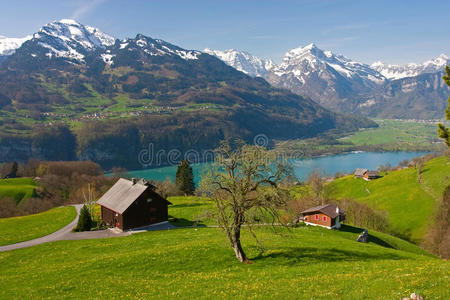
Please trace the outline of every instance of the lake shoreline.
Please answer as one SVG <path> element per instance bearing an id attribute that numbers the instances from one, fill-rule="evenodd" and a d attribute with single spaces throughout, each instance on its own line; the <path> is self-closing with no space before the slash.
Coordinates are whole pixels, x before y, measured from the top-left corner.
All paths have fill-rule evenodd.
<path id="1" fill-rule="evenodd" d="M 411 160 L 412 158 L 432 153 L 428 151 L 411 151 L 413 152 L 400 151 L 368 152 L 355 150 L 350 152 L 331 155 L 324 155 L 312 157 L 304 157 L 297 159 L 291 157 L 287 159 L 293 164 L 295 176 L 300 180 L 304 180 L 310 172 L 320 169 L 324 176 L 332 177 L 335 172 L 349 173 L 353 172 L 356 168 L 376 169 L 379 165 L 388 163 L 392 166 L 396 165 L 401 161 L 405 159 Z M 138 170 L 131 170 L 127 172 L 130 177 L 139 177 L 159 181 L 169 179 L 173 180 L 175 176 L 177 165 L 171 165 L 169 166 L 161 166 L 153 168 L 149 168 Z M 196 183 L 198 183 L 202 172 L 211 162 L 204 162 L 192 164 Z M 113 173 L 108 173 L 105 175 L 109 176 Z"/>

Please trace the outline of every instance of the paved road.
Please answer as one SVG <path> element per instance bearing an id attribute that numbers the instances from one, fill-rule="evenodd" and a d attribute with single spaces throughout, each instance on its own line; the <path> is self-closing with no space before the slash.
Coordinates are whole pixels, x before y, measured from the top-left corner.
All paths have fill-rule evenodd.
<path id="1" fill-rule="evenodd" d="M 0 252 L 17 249 L 29 247 L 45 243 L 62 240 L 72 240 L 89 239 L 104 238 L 122 236 L 130 235 L 132 233 L 118 231 L 111 229 L 96 231 L 75 233 L 71 231 L 77 224 L 79 216 L 79 213 L 83 205 L 79 204 L 74 206 L 77 212 L 77 216 L 71 223 L 57 231 L 51 234 L 35 239 L 14 244 L 4 246 L 0 246 Z"/>

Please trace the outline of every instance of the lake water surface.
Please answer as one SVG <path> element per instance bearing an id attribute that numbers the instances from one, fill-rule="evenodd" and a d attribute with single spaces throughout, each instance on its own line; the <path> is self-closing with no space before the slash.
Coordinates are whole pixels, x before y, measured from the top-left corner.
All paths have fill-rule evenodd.
<path id="1" fill-rule="evenodd" d="M 335 155 L 304 159 L 290 160 L 294 168 L 295 176 L 301 181 L 307 178 L 308 174 L 315 170 L 319 170 L 325 175 L 332 176 L 337 172 L 351 173 L 357 168 L 376 169 L 379 165 L 388 163 L 392 166 L 396 165 L 401 161 L 405 159 L 410 159 L 427 154 L 426 152 L 359 152 L 353 153 Z M 129 171 L 131 176 L 155 180 L 164 180 L 167 178 L 174 180 L 177 166 L 169 166 L 167 167 L 157 168 L 141 170 Z M 196 184 L 200 181 L 203 172 L 209 163 L 192 164 Z"/>

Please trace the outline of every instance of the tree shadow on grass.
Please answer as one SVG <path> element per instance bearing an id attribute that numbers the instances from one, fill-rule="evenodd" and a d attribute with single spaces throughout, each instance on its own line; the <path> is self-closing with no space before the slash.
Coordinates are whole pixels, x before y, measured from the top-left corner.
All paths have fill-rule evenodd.
<path id="1" fill-rule="evenodd" d="M 173 205 L 173 204 L 169 207 L 172 208 L 177 208 L 192 207 L 203 206 L 206 204 L 202 203 L 189 203 L 187 204 L 183 204 Z"/>
<path id="2" fill-rule="evenodd" d="M 270 262 L 271 259 L 277 259 L 276 263 L 284 265 L 301 264 L 306 264 L 329 262 L 344 262 L 342 261 L 353 262 L 371 261 L 380 260 L 400 260 L 405 258 L 394 253 L 389 253 L 371 254 L 366 252 L 347 250 L 332 248 L 297 247 L 283 248 L 276 252 L 268 253 L 260 253 L 251 260 L 257 261 L 261 260 L 262 261 Z"/>
<path id="3" fill-rule="evenodd" d="M 385 241 L 381 239 L 370 234 L 370 231 L 368 231 L 369 233 L 368 238 L 368 242 L 370 243 L 374 243 L 381 246 L 394 249 L 394 247 Z M 348 232 L 357 234 L 361 234 L 362 233 L 364 229 L 356 227 L 343 224 L 339 230 L 340 231 L 344 232 Z"/>
<path id="4" fill-rule="evenodd" d="M 170 215 L 168 217 L 168 221 L 173 225 L 179 227 L 186 227 L 191 226 L 202 227 L 206 227 L 206 225 L 200 220 L 194 221 L 196 220 L 190 220 L 183 218 L 176 218 Z"/>

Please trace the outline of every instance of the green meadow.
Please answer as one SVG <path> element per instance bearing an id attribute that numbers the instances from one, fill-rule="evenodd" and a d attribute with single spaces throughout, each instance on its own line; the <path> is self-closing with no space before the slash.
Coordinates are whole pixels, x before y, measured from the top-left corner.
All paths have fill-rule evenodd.
<path id="1" fill-rule="evenodd" d="M 31 198 L 35 195 L 36 182 L 31 178 L 14 178 L 10 179 L 0 179 L 0 199 L 8 197 L 16 200 L 16 203 L 20 203 L 20 201 L 24 199 Z"/>
<path id="2" fill-rule="evenodd" d="M 7 218 L 0 218 L 0 246 L 3 245 L 11 244 L 38 238 L 54 232 L 65 226 L 75 219 L 76 215 L 75 207 L 57 207 L 41 213 L 31 215 Z"/>
<path id="3" fill-rule="evenodd" d="M 244 229 L 243 242 L 244 248 L 252 260 L 252 264 L 242 264 L 238 262 L 222 231 L 217 228 L 193 228 L 148 232 L 125 237 L 95 240 L 61 241 L 18 250 L 0 253 L 0 298 L 59 298 L 194 299 L 221 298 L 258 299 L 371 299 L 399 299 L 414 292 L 424 295 L 429 299 L 447 299 L 450 295 L 448 288 L 450 283 L 448 262 L 435 258 L 413 245 L 400 240 L 401 250 L 391 248 L 382 240 L 372 237 L 367 245 L 355 241 L 359 231 L 349 226 L 344 232 L 312 227 L 299 227 L 289 231 L 260 228 L 256 232 L 266 250 L 262 252 L 248 232 Z"/>

